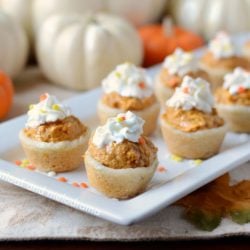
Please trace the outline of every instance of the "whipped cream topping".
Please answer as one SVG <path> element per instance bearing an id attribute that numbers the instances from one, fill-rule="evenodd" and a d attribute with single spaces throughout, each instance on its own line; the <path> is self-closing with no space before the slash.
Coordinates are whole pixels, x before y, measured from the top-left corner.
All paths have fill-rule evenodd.
<path id="1" fill-rule="evenodd" d="M 143 132 L 143 128 L 144 120 L 133 113 L 129 111 L 128 112 L 119 114 L 115 117 L 109 118 L 105 125 L 98 127 L 93 137 L 93 143 L 99 148 L 112 144 L 113 142 L 118 143 L 120 143 L 124 141 L 124 140 L 128 140 L 132 142 L 138 142 Z"/>
<path id="2" fill-rule="evenodd" d="M 188 73 L 197 71 L 198 67 L 198 62 L 196 58 L 194 57 L 193 53 L 188 52 L 184 52 L 182 49 L 178 48 L 177 48 L 174 53 L 166 57 L 165 61 L 164 59 L 163 67 L 166 68 L 171 75 L 176 74 L 182 77 L 183 76 Z"/>
<path id="3" fill-rule="evenodd" d="M 142 68 L 136 66 L 130 63 L 123 63 L 125 64 L 118 65 L 102 82 L 103 89 L 105 93 L 115 92 L 122 96 L 127 97 L 143 98 L 151 96 L 153 92 L 151 80 L 146 74 L 146 71 Z"/>
<path id="4" fill-rule="evenodd" d="M 47 93 L 40 97 L 40 101 L 38 104 L 34 104 L 30 105 L 30 109 L 28 112 L 28 119 L 26 125 L 26 127 L 35 128 L 42 124 L 50 122 L 54 122 L 58 120 L 62 120 L 67 117 L 71 115 L 71 113 L 70 109 L 66 106 L 60 103 L 56 97 Z"/>
<path id="5" fill-rule="evenodd" d="M 175 88 L 175 92 L 173 95 L 166 103 L 167 106 L 176 108 L 180 108 L 184 110 L 190 110 L 194 108 L 201 111 L 208 113 L 210 113 L 212 110 L 214 103 L 212 94 L 210 90 L 210 87 L 208 82 L 201 78 L 198 78 L 194 79 L 188 76 L 185 76 L 182 83 L 180 87 Z"/>
<path id="6" fill-rule="evenodd" d="M 246 90 L 250 89 L 250 72 L 247 71 L 239 67 L 233 71 L 233 72 L 226 75 L 225 74 L 223 88 L 227 89 L 231 95 L 233 95 L 244 92 Z"/>
<path id="7" fill-rule="evenodd" d="M 213 40 L 211 40 L 208 46 L 209 52 L 210 50 L 216 59 L 224 58 L 228 58 L 234 56 L 236 53 L 234 45 L 230 37 L 227 33 L 223 32 L 219 32 Z"/>

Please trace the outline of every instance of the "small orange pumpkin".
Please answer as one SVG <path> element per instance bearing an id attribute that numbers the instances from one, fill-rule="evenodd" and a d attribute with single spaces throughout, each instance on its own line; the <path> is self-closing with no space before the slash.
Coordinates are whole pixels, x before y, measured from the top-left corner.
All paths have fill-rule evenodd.
<path id="1" fill-rule="evenodd" d="M 13 85 L 11 80 L 8 76 L 8 75 L 1 71 L 0 72 L 0 119 L 3 119 L 7 114 L 11 107 L 13 99 Z"/>
<path id="2" fill-rule="evenodd" d="M 146 67 L 162 62 L 166 56 L 174 52 L 177 47 L 179 47 L 187 51 L 192 50 L 201 46 L 204 45 L 204 40 L 199 36 L 195 34 L 180 27 L 173 27 L 172 22 L 170 18 L 165 18 L 162 24 L 158 24 L 142 26 L 138 31 L 141 38 L 143 42 L 144 48 L 144 61 L 143 66 Z"/>

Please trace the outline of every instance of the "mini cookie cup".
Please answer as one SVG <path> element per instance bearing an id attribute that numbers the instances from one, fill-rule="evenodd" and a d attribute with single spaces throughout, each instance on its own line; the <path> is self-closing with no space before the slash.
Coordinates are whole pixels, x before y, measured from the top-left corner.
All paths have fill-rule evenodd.
<path id="1" fill-rule="evenodd" d="M 25 135 L 24 130 L 21 130 L 19 134 L 20 141 L 24 151 L 27 157 L 32 164 L 39 170 L 43 172 L 47 172 L 51 171 L 58 172 L 65 172 L 73 170 L 77 168 L 81 165 L 83 156 L 87 148 L 90 131 L 88 130 L 82 135 L 78 138 L 72 141 L 50 142 L 45 142 L 37 141 L 33 140 Z"/>

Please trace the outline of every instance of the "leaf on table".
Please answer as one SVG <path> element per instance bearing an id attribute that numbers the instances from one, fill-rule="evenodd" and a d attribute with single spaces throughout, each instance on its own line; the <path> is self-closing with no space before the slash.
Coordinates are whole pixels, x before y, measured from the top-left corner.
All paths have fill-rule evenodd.
<path id="1" fill-rule="evenodd" d="M 185 209 L 185 217 L 192 223 L 202 230 L 211 231 L 217 227 L 220 223 L 223 217 L 231 217 L 233 221 L 239 224 L 250 222 L 250 181 L 246 180 L 242 181 L 234 186 L 230 186 L 229 183 L 230 178 L 228 174 L 226 174 L 212 182 L 187 196 L 177 202 L 177 205 L 183 206 Z"/>

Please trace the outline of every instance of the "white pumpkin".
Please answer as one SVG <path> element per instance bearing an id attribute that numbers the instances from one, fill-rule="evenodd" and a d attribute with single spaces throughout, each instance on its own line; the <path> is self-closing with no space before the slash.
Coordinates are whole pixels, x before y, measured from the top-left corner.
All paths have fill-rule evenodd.
<path id="1" fill-rule="evenodd" d="M 32 31 L 31 12 L 31 8 L 32 2 L 35 0 L 0 0 L 0 6 L 2 10 L 8 14 L 22 26 L 26 32 L 26 33 L 28 37 L 30 41 L 32 36 Z"/>
<path id="2" fill-rule="evenodd" d="M 212 38 L 218 30 L 224 30 L 231 33 L 238 33 L 236 32 L 246 31 L 250 29 L 250 18 L 249 14 L 250 8 L 250 0 L 208 0 L 171 0 L 170 5 L 170 12 L 173 16 L 177 24 L 187 28 L 204 36 L 208 39 Z"/>
<path id="3" fill-rule="evenodd" d="M 17 76 L 20 71 L 22 70 L 26 62 L 28 53 L 28 45 L 27 38 L 24 31 L 11 17 L 4 13 L 5 12 L 0 11 L 0 38 L 1 36 L 0 43 L 0 69 L 4 71 L 9 75 L 13 77 Z"/>
<path id="4" fill-rule="evenodd" d="M 64 15 L 62 14 L 49 17 L 43 24 L 38 34 L 37 45 L 37 55 L 38 61 L 44 73 L 49 79 L 55 83 L 79 90 L 85 90 L 93 88 L 99 85 L 102 79 L 118 64 L 128 61 L 136 64 L 140 64 L 142 60 L 143 52 L 141 41 L 135 29 L 126 21 L 116 16 L 106 14 Z"/>
<path id="5" fill-rule="evenodd" d="M 95 11 L 101 10 L 106 12 L 110 12 L 121 16 L 127 19 L 137 26 L 157 20 L 164 11 L 167 0 L 143 0 L 139 1 L 129 0 L 35 0 L 33 8 L 33 19 L 36 29 L 40 26 L 40 25 L 48 16 L 52 14 L 69 13 L 83 13 L 90 10 Z"/>

